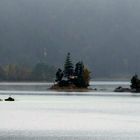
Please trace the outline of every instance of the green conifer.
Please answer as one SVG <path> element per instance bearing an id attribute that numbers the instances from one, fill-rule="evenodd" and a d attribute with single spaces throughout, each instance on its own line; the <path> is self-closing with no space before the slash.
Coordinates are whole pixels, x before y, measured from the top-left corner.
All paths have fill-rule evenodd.
<path id="1" fill-rule="evenodd" d="M 64 68 L 64 76 L 68 78 L 69 80 L 70 76 L 73 76 L 74 71 L 73 73 L 74 69 L 73 71 L 73 62 L 72 64 L 70 53 L 68 53 L 65 61 Z"/>
<path id="2" fill-rule="evenodd" d="M 81 87 L 86 88 L 89 86 L 90 74 L 89 70 L 86 68 L 84 68 L 84 66 L 83 62 L 78 62 L 75 67 L 75 76 L 76 78 L 75 83 L 77 87 Z"/>

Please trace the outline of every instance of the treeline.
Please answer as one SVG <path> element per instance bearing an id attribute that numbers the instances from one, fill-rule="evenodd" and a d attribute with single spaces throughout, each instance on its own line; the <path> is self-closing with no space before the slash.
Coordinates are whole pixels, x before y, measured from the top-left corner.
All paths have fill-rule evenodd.
<path id="1" fill-rule="evenodd" d="M 23 65 L 11 64 L 6 65 L 2 66 L 0 66 L 0 81 L 53 81 L 54 79 L 54 77 L 56 70 L 55 68 L 44 63 L 40 63 L 36 64 L 36 65 L 32 67 Z"/>

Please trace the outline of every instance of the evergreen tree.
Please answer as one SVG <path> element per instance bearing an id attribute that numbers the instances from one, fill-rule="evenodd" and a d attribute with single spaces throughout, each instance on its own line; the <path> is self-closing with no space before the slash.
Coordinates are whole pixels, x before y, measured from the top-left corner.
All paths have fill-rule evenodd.
<path id="1" fill-rule="evenodd" d="M 54 81 L 58 82 L 62 81 L 63 75 L 63 73 L 61 69 L 59 68 L 56 73 L 56 80 Z"/>
<path id="2" fill-rule="evenodd" d="M 83 78 L 84 66 L 82 62 L 78 62 L 75 67 L 75 74 L 76 80 L 75 85 L 78 87 L 84 87 L 84 79 Z"/>
<path id="3" fill-rule="evenodd" d="M 76 76 L 75 85 L 78 87 L 84 87 L 85 88 L 89 86 L 90 74 L 89 70 L 86 68 L 84 68 L 84 66 L 83 62 L 78 62 L 75 67 L 75 78 Z"/>
<path id="4" fill-rule="evenodd" d="M 140 89 L 140 81 L 138 77 L 138 75 L 134 75 L 131 80 L 131 88 L 137 90 L 135 91 L 139 91 Z"/>
<path id="5" fill-rule="evenodd" d="M 71 75 L 72 77 L 74 73 L 73 70 L 74 72 L 73 67 L 73 62 L 72 64 L 70 53 L 68 53 L 65 61 L 64 68 L 64 76 L 68 78 L 69 79 Z"/>
<path id="6" fill-rule="evenodd" d="M 82 62 L 78 62 L 75 67 L 75 76 L 80 77 L 83 75 L 83 71 L 84 67 Z"/>

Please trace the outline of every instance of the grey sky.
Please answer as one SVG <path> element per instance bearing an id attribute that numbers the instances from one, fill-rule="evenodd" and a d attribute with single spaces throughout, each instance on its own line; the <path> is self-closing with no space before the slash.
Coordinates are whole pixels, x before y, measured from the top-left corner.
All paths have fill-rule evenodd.
<path id="1" fill-rule="evenodd" d="M 75 60 L 83 59 L 94 72 L 98 75 L 110 75 L 115 72 L 117 76 L 122 73 L 128 74 L 133 73 L 140 70 L 140 66 L 136 63 L 140 58 L 140 13 L 140 0 L 67 0 L 69 1 L 63 0 L 0 0 L 0 53 L 1 63 L 19 63 L 24 61 L 28 63 L 36 63 L 41 57 L 43 48 L 47 48 L 48 54 L 48 62 L 53 64 L 59 65 L 63 61 L 65 54 L 69 51 L 71 52 Z M 55 61 L 54 56 L 56 56 L 58 61 Z M 19 52 L 17 54 L 15 57 L 15 52 Z"/>

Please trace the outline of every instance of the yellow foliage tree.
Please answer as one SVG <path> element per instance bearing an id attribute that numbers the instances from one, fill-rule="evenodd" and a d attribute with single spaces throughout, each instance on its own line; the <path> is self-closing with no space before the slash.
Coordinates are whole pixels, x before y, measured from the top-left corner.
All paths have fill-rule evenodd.
<path id="1" fill-rule="evenodd" d="M 85 81 L 85 86 L 89 86 L 90 78 L 90 71 L 86 68 L 84 68 L 83 75 L 84 83 Z"/>

